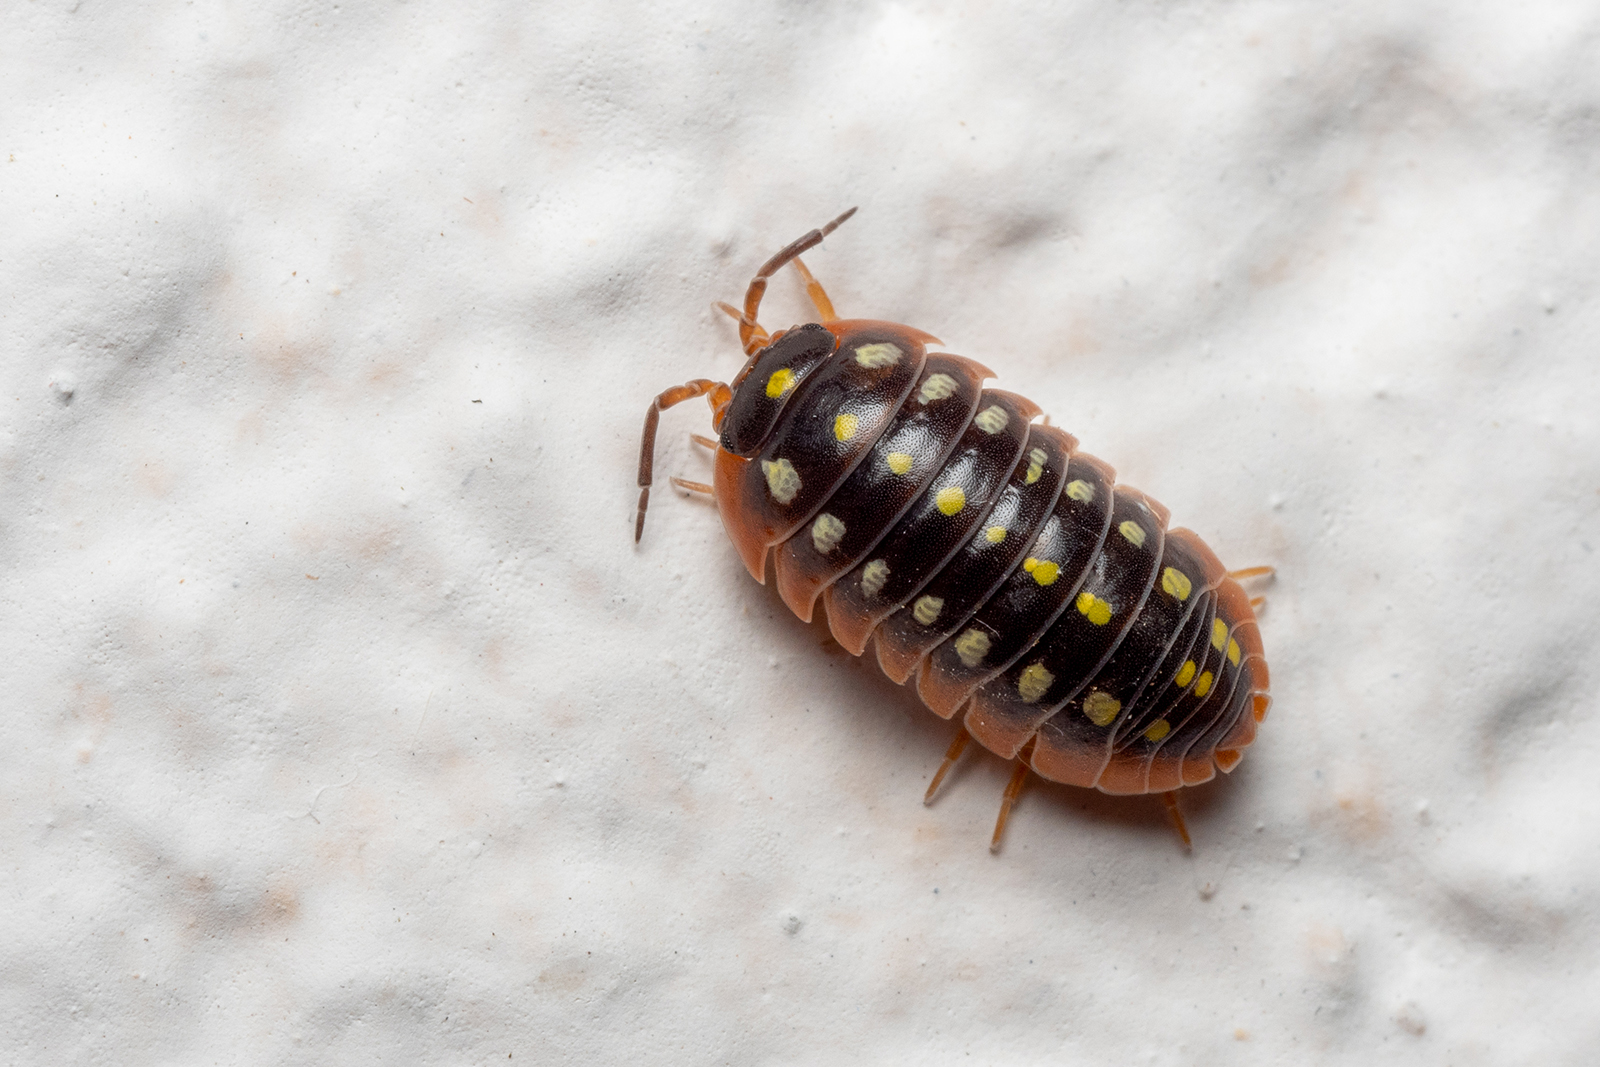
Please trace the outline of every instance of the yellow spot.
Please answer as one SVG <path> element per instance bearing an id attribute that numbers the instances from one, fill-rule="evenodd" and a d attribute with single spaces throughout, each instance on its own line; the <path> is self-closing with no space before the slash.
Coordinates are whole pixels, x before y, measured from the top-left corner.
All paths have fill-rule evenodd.
<path id="1" fill-rule="evenodd" d="M 1030 557 L 1023 562 L 1024 570 L 1031 574 L 1036 582 L 1041 586 L 1051 585 L 1059 577 L 1060 565 L 1052 561 L 1043 561 Z"/>
<path id="2" fill-rule="evenodd" d="M 973 421 L 980 429 L 989 434 L 996 434 L 1005 429 L 1009 422 L 1009 415 L 1005 410 L 997 405 L 993 405 L 976 414 Z"/>
<path id="3" fill-rule="evenodd" d="M 913 464 L 913 457 L 909 454 L 901 452 L 892 452 L 886 458 L 887 465 L 894 474 L 903 475 L 909 471 Z"/>
<path id="4" fill-rule="evenodd" d="M 1172 730 L 1169 721 L 1162 719 L 1152 724 L 1143 732 L 1143 736 L 1150 742 L 1159 742 Z"/>
<path id="5" fill-rule="evenodd" d="M 1146 531 L 1136 522 L 1132 520 L 1127 520 L 1119 524 L 1118 528 L 1121 535 L 1128 541 L 1136 547 L 1142 547 L 1146 539 Z"/>
<path id="6" fill-rule="evenodd" d="M 1116 717 L 1122 706 L 1118 700 L 1109 694 L 1102 691 L 1097 690 L 1090 693 L 1083 701 L 1083 712 L 1096 726 L 1103 727 L 1108 726 Z"/>
<path id="7" fill-rule="evenodd" d="M 776 461 L 762 461 L 762 468 L 767 480 L 771 495 L 779 504 L 786 505 L 792 501 L 801 488 L 801 479 L 789 459 L 783 458 Z"/>
<path id="8" fill-rule="evenodd" d="M 1042 663 L 1034 663 L 1025 668 L 1020 675 L 1018 683 L 1018 692 L 1024 703 L 1032 704 L 1041 699 L 1049 689 L 1054 680 L 1053 674 L 1044 667 Z"/>
<path id="9" fill-rule="evenodd" d="M 1175 684 L 1180 688 L 1187 687 L 1197 671 L 1197 664 L 1192 660 L 1186 660 L 1178 672 L 1174 679 Z"/>
<path id="10" fill-rule="evenodd" d="M 820 553 L 826 555 L 836 547 L 846 532 L 845 524 L 835 516 L 825 513 L 817 518 L 811 528 L 812 539 L 815 549 Z"/>
<path id="11" fill-rule="evenodd" d="M 1025 483 L 1030 485 L 1035 483 L 1042 474 L 1044 464 L 1047 458 L 1047 454 L 1042 448 L 1034 448 L 1028 453 L 1029 465 L 1026 476 Z"/>
<path id="12" fill-rule="evenodd" d="M 1212 672 L 1206 671 L 1201 674 L 1195 683 L 1194 694 L 1197 697 L 1204 697 L 1210 690 L 1214 680 Z"/>
<path id="13" fill-rule="evenodd" d="M 924 404 L 944 399 L 952 395 L 957 390 L 957 381 L 949 375 L 942 373 L 935 373 L 925 380 L 919 391 L 919 401 Z"/>
<path id="14" fill-rule="evenodd" d="M 875 597 L 881 590 L 885 584 L 890 574 L 890 569 L 886 561 L 881 558 L 868 563 L 863 570 L 861 582 L 863 593 L 868 597 Z"/>
<path id="15" fill-rule="evenodd" d="M 1188 576 L 1172 567 L 1168 567 L 1163 570 L 1161 582 L 1163 590 L 1181 602 L 1186 600 L 1192 591 L 1192 583 Z"/>
<path id="16" fill-rule="evenodd" d="M 983 660 L 991 646 L 991 640 L 987 634 L 977 628 L 969 628 L 960 635 L 953 644 L 962 664 L 969 669 L 977 667 Z"/>
<path id="17" fill-rule="evenodd" d="M 1238 666 L 1240 659 L 1240 647 L 1235 640 L 1229 639 L 1227 646 L 1227 658 L 1234 666 Z"/>
<path id="18" fill-rule="evenodd" d="M 1109 603 L 1096 597 L 1088 591 L 1080 592 L 1076 602 L 1077 609 L 1094 625 L 1104 625 L 1109 622 L 1112 612 Z"/>
<path id="19" fill-rule="evenodd" d="M 834 433 L 837 440 L 841 442 L 848 441 L 857 434 L 859 426 L 859 418 L 854 414 L 842 413 L 836 416 L 834 427 Z"/>
<path id="20" fill-rule="evenodd" d="M 913 615 L 916 621 L 925 626 L 931 625 L 938 618 L 944 603 L 944 599 L 930 595 L 919 598 L 915 603 L 913 609 Z"/>
<path id="21" fill-rule="evenodd" d="M 765 389 L 766 394 L 769 398 L 777 399 L 793 389 L 795 384 L 795 376 L 792 370 L 785 368 L 781 368 L 772 373 L 767 382 Z"/>
<path id="22" fill-rule="evenodd" d="M 962 667 L 975 667 L 982 662 L 989 652 L 989 635 L 977 629 L 963 630 L 962 635 L 955 639 L 955 655 L 962 657 Z"/>
<path id="23" fill-rule="evenodd" d="M 858 347 L 855 351 L 855 357 L 858 364 L 868 369 L 879 369 L 893 365 L 899 361 L 902 351 L 892 343 L 876 343 Z"/>
<path id="24" fill-rule="evenodd" d="M 947 516 L 952 516 L 960 512 L 964 507 L 966 501 L 964 491 L 958 486 L 947 486 L 936 493 L 935 502 L 940 512 Z"/>
<path id="25" fill-rule="evenodd" d="M 1065 491 L 1070 498 L 1081 502 L 1088 502 L 1094 499 L 1095 491 L 1092 485 L 1082 480 L 1074 480 L 1068 484 Z"/>
<path id="26" fill-rule="evenodd" d="M 1214 620 L 1212 629 L 1211 642 L 1214 647 L 1220 651 L 1223 649 L 1228 636 L 1228 628 L 1226 624 L 1222 619 L 1219 618 Z"/>
<path id="27" fill-rule="evenodd" d="M 1002 542 L 1006 538 L 1007 531 L 1004 526 L 996 525 L 991 525 L 984 532 L 985 539 L 992 544 L 997 544 Z"/>

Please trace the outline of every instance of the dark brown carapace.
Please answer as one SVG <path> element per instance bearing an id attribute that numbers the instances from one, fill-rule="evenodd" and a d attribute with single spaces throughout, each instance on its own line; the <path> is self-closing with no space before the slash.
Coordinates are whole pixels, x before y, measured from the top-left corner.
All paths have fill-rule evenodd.
<path id="1" fill-rule="evenodd" d="M 672 479 L 682 488 L 714 495 L 726 530 L 753 577 L 764 584 L 770 550 L 779 595 L 801 620 L 809 621 L 820 597 L 835 640 L 856 656 L 872 641 L 882 672 L 899 684 L 913 678 L 922 701 L 944 719 L 960 715 L 963 726 L 928 790 L 929 800 L 970 737 L 1017 766 L 995 829 L 995 846 L 1029 769 L 1053 781 L 1120 794 L 1162 793 L 1187 844 L 1172 792 L 1234 768 L 1270 706 L 1268 672 L 1251 600 L 1236 580 L 1270 573 L 1270 567 L 1228 573 L 1206 543 L 1188 529 L 1168 529 L 1168 509 L 1137 490 L 1116 484 L 1111 466 L 1079 450 L 1073 436 L 1035 419 L 1040 409 L 1022 396 L 981 387 L 992 372 L 968 358 L 927 350 L 941 342 L 921 330 L 889 322 L 837 319 L 826 295 L 798 258 L 852 214 L 854 209 L 775 254 L 750 283 L 743 310 L 719 305 L 736 320 L 748 361 L 731 385 L 699 379 L 658 395 L 647 412 L 641 451 L 636 539 L 643 533 L 659 411 L 693 397 L 707 396 L 720 438 L 698 440 L 715 449 L 713 486 Z M 756 319 L 769 276 L 791 261 L 801 275 L 821 321 L 768 335 Z"/>

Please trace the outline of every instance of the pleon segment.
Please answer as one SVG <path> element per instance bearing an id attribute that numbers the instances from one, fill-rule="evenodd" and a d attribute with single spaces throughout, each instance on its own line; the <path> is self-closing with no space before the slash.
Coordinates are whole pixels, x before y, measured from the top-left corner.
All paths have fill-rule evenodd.
<path id="1" fill-rule="evenodd" d="M 1216 589 L 1225 578 L 1225 567 L 1206 544 L 1189 529 L 1168 530 L 1167 538 L 1168 554 L 1182 550 L 1191 562 L 1185 567 L 1171 567 L 1164 561 L 1151 599 L 1162 593 L 1175 596 L 1187 586 L 1195 603 L 1181 630 L 1136 700 L 1115 726 L 1111 755 L 1096 787 L 1113 794 L 1144 793 L 1149 759 L 1179 723 L 1171 717 L 1175 704 L 1202 673 L 1201 666 L 1210 638 L 1217 601 Z"/>
<path id="2" fill-rule="evenodd" d="M 1110 529 L 1071 605 L 1034 647 L 1027 650 L 1007 670 L 984 684 L 974 695 L 963 722 L 981 743 L 1002 754 L 1019 745 L 1038 728 L 1041 746 L 1047 739 L 1041 724 L 1081 690 L 1111 656 L 1138 615 L 1151 588 L 1163 547 L 1165 511 L 1155 511 L 1142 493 L 1120 488 L 1114 490 Z M 1076 782 L 1052 761 L 1054 749 L 1041 760 L 1037 744 L 1031 764 L 1052 780 Z M 1097 731 L 1106 729 L 1121 709 L 1111 708 L 1107 698 L 1092 706 Z M 1058 748 L 1063 739 L 1050 739 Z"/>
<path id="3" fill-rule="evenodd" d="M 1219 677 L 1217 694 L 1219 703 L 1215 706 L 1209 725 L 1186 750 L 1182 762 L 1184 785 L 1200 784 L 1215 777 L 1215 750 L 1220 739 L 1233 728 L 1248 701 L 1249 686 L 1248 671 L 1228 664 L 1225 659 L 1224 674 Z"/>
<path id="4" fill-rule="evenodd" d="M 935 354 L 927 356 L 919 386 L 939 376 L 954 383 L 947 395 L 932 403 L 920 403 L 914 396 L 896 412 L 863 461 L 817 509 L 813 520 L 776 548 L 774 564 L 779 594 L 797 617 L 809 622 L 816 598 L 828 584 L 870 558 L 868 554 L 937 476 L 961 438 L 975 411 L 985 368 L 957 356 Z M 949 515 L 957 511 L 948 490 L 940 503 Z M 834 419 L 828 418 L 830 438 Z"/>
<path id="5" fill-rule="evenodd" d="M 1137 703 L 1118 725 L 1111 758 L 1096 785 L 1105 792 L 1121 794 L 1145 792 L 1149 760 L 1178 723 L 1172 716 L 1173 709 L 1198 676 L 1215 608 L 1215 592 L 1210 590 L 1197 590 L 1193 595 L 1195 605 L 1177 638 L 1156 670 Z"/>
<path id="6" fill-rule="evenodd" d="M 1229 771 L 1237 763 L 1240 749 L 1253 737 L 1256 721 L 1251 713 L 1258 675 L 1254 669 L 1258 663 L 1261 695 L 1265 696 L 1266 672 L 1257 623 L 1247 595 L 1234 579 L 1225 579 L 1218 587 L 1218 621 L 1229 625 L 1219 670 L 1219 687 L 1226 676 L 1234 675 L 1229 702 L 1215 717 L 1207 729 L 1192 742 L 1182 758 L 1182 775 L 1185 784 L 1196 784 L 1214 777 L 1214 765 Z"/>
<path id="7" fill-rule="evenodd" d="M 1114 472 L 1105 462 L 1080 452 L 1072 457 L 1066 475 L 1066 485 L 1051 514 L 1040 526 L 1020 564 L 956 636 L 933 649 L 918 679 L 918 691 L 925 704 L 940 715 L 952 715 L 978 687 L 1007 667 L 1035 643 L 1077 597 L 1093 559 L 1107 537 L 1113 508 Z M 974 643 L 982 646 L 982 655 L 974 655 Z M 1026 736 L 1014 740 L 1018 750 Z M 1005 747 L 994 750 L 1007 755 Z"/>
<path id="8" fill-rule="evenodd" d="M 766 550 L 812 522 L 822 506 L 870 451 L 918 381 L 926 358 L 923 345 L 909 328 L 873 323 L 845 332 L 831 358 L 809 373 L 784 407 L 766 444 L 749 460 L 719 449 L 714 476 L 715 497 L 727 532 L 752 575 L 764 583 Z M 840 415 L 852 416 L 854 431 L 845 437 L 836 433 Z M 735 395 L 735 405 L 747 389 L 767 387 L 752 376 Z"/>
<path id="9" fill-rule="evenodd" d="M 1109 660 L 1079 695 L 1068 702 L 1057 715 L 1070 717 L 1077 711 L 1095 727 L 1106 715 L 1094 712 L 1096 704 L 1109 711 L 1108 698 L 1120 711 L 1107 730 L 1085 731 L 1085 757 L 1091 756 L 1097 739 L 1100 745 L 1101 772 L 1094 782 L 1105 793 L 1138 793 L 1143 791 L 1143 758 L 1118 762 L 1114 773 L 1110 766 L 1119 741 L 1137 728 L 1151 702 L 1146 695 L 1163 687 L 1152 684 L 1182 634 L 1185 652 L 1198 636 L 1187 628 L 1191 617 L 1206 598 L 1204 563 L 1200 553 L 1211 555 L 1202 543 L 1187 530 L 1168 532 L 1154 584 L 1137 618 Z M 1166 728 L 1157 726 L 1157 735 Z"/>
<path id="10" fill-rule="evenodd" d="M 1240 750 L 1249 745 L 1255 736 L 1256 726 L 1264 716 L 1270 701 L 1270 684 L 1258 627 L 1247 595 L 1237 583 L 1230 579 L 1218 590 L 1224 600 L 1224 609 L 1234 621 L 1227 653 L 1243 660 L 1242 670 L 1246 676 L 1241 685 L 1241 692 L 1247 693 L 1238 701 L 1244 709 L 1229 730 L 1222 734 L 1217 741 L 1216 761 L 1223 771 L 1230 771 L 1240 758 Z"/>
<path id="11" fill-rule="evenodd" d="M 1150 758 L 1146 781 L 1147 792 L 1159 792 L 1178 788 L 1186 782 L 1185 763 L 1192 747 L 1216 723 L 1237 680 L 1238 668 L 1229 662 L 1226 653 L 1230 627 L 1220 613 L 1221 604 L 1219 596 L 1218 609 L 1192 655 L 1196 668 L 1182 695 L 1163 716 L 1173 728 L 1157 745 Z"/>
<path id="12" fill-rule="evenodd" d="M 1242 757 L 1242 751 L 1253 742 L 1259 722 L 1252 713 L 1252 708 L 1258 696 L 1264 695 L 1256 688 L 1257 680 L 1253 677 L 1252 668 L 1258 664 L 1264 664 L 1263 660 L 1251 657 L 1245 660 L 1227 718 L 1230 724 L 1215 743 L 1213 759 L 1219 769 L 1226 773 L 1231 771 Z"/>
<path id="13" fill-rule="evenodd" d="M 1076 441 L 1058 428 L 1029 425 L 1023 451 L 992 509 L 965 544 L 920 591 L 920 595 L 938 597 L 943 609 L 930 625 L 920 621 L 910 603 L 883 619 L 875 632 L 877 655 L 885 675 L 902 684 L 932 648 L 962 630 L 968 620 L 1023 559 L 1036 530 L 1056 505 Z"/>
<path id="14" fill-rule="evenodd" d="M 918 597 L 918 592 L 986 522 L 991 508 L 1016 462 L 1028 435 L 1028 422 L 1039 410 L 1027 399 L 999 391 L 984 390 L 976 405 L 978 412 L 993 409 L 1003 412 L 1005 425 L 995 434 L 970 424 L 952 454 L 890 532 L 871 551 L 867 560 L 827 588 L 825 595 L 829 624 L 835 638 L 851 654 L 861 654 L 875 626 L 893 611 L 909 603 L 917 624 L 931 627 L 947 609 L 946 598 L 934 591 Z M 959 402 L 959 384 L 947 374 L 935 373 L 914 394 L 910 404 L 949 404 Z"/>

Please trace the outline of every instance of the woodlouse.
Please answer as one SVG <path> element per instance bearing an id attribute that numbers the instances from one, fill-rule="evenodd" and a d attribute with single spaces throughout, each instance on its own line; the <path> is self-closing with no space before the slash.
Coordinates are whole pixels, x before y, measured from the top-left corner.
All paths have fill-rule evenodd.
<path id="1" fill-rule="evenodd" d="M 901 685 L 914 676 L 921 701 L 944 719 L 962 714 L 962 727 L 924 797 L 929 801 L 970 737 L 1016 765 L 996 822 L 994 848 L 1029 769 L 1048 779 L 1116 794 L 1160 793 L 1187 845 L 1189 840 L 1172 791 L 1234 769 L 1270 706 L 1268 671 L 1252 602 L 1237 581 L 1272 571 L 1270 567 L 1227 572 L 1207 544 L 1188 529 L 1167 530 L 1168 509 L 1134 488 L 1116 484 L 1112 467 L 1078 449 L 1075 437 L 1036 419 L 1040 408 L 1019 395 L 981 387 L 994 373 L 965 357 L 927 350 L 939 340 L 909 325 L 841 318 L 799 257 L 852 215 L 854 208 L 774 254 L 749 283 L 743 309 L 717 305 L 737 321 L 747 363 L 731 385 L 700 378 L 661 393 L 647 410 L 641 446 L 635 541 L 643 534 L 659 411 L 694 397 L 707 396 L 719 439 L 695 438 L 715 451 L 713 486 L 672 478 L 680 488 L 713 495 L 730 538 L 754 578 L 763 584 L 770 550 L 780 597 L 808 623 L 820 597 L 837 643 L 858 657 L 873 639 L 882 672 Z M 768 278 L 791 262 L 802 279 L 820 320 L 769 335 L 757 321 Z"/>

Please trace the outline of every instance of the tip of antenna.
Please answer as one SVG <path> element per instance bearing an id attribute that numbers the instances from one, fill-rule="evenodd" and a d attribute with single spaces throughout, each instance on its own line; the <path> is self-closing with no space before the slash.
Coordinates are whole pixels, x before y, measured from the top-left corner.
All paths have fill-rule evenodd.
<path id="1" fill-rule="evenodd" d="M 839 226 L 853 216 L 858 210 L 858 206 L 853 206 L 823 227 L 821 232 L 824 237 L 829 234 Z"/>

